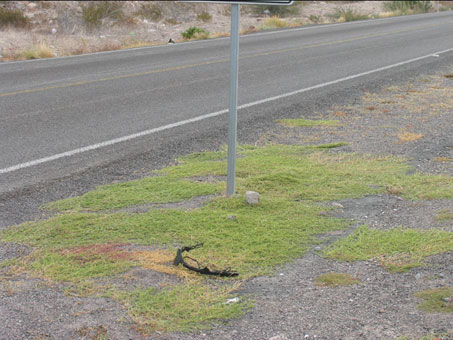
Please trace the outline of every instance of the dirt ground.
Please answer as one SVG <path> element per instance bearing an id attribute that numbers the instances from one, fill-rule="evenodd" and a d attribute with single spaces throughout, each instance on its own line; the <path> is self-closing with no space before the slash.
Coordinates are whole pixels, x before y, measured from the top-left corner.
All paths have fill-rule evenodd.
<path id="1" fill-rule="evenodd" d="M 320 251 L 334 240 L 344 237 L 363 224 L 382 230 L 398 227 L 420 229 L 437 228 L 453 232 L 453 220 L 439 221 L 436 217 L 440 211 L 453 209 L 452 200 L 433 200 L 411 201 L 394 195 L 380 194 L 356 199 L 333 202 L 336 216 L 351 219 L 353 223 L 350 229 L 321 236 L 322 242 L 303 257 L 277 270 L 274 275 L 254 278 L 244 283 L 238 293 L 254 296 L 255 307 L 241 318 L 214 325 L 211 330 L 190 334 L 161 334 L 157 332 L 147 337 L 138 332 L 123 306 L 111 299 L 97 296 L 79 296 L 68 290 L 64 284 L 58 284 L 0 269 L 0 339 L 147 339 L 170 340 L 194 339 L 277 340 L 322 339 L 397 339 L 405 335 L 409 339 L 418 339 L 430 334 L 438 334 L 441 339 L 453 339 L 453 320 L 451 314 L 425 313 L 417 308 L 418 300 L 414 294 L 420 290 L 453 285 L 453 252 L 429 257 L 422 266 L 403 273 L 389 273 L 375 260 L 349 263 L 329 260 L 320 255 Z M 334 107 L 328 112 L 319 112 L 315 118 L 340 121 L 341 126 L 293 128 L 277 124 L 257 141 L 258 145 L 268 143 L 313 144 L 343 141 L 348 143 L 338 151 L 378 154 L 391 154 L 408 158 L 416 171 L 453 176 L 453 78 L 444 76 L 453 72 L 452 67 L 434 76 L 421 77 L 410 82 L 385 88 L 376 93 L 367 93 L 352 106 Z M 360 279 L 360 284 L 346 287 L 329 288 L 316 285 L 315 278 L 327 272 L 347 273 Z M 128 274 L 133 279 L 129 284 L 151 284 L 173 279 L 169 275 L 145 270 L 134 269 Z M 0 243 L 0 262 L 27 254 L 31 250 L 21 245 Z M 204 204 L 202 199 L 191 204 Z"/>
<path id="2" fill-rule="evenodd" d="M 103 20 L 103 26 L 93 31 L 88 31 L 82 20 L 82 7 L 84 2 L 68 1 L 8 1 L 7 7 L 21 10 L 30 19 L 31 27 L 26 29 L 15 29 L 11 28 L 0 30 L 0 53 L 4 61 L 21 58 L 19 52 L 36 48 L 41 45 L 45 45 L 51 55 L 61 56 L 117 49 L 127 47 L 138 47 L 146 45 L 161 44 L 167 43 L 171 37 L 175 41 L 182 41 L 181 33 L 194 25 L 207 31 L 213 36 L 223 36 L 228 34 L 230 30 L 230 24 L 229 5 L 209 4 L 184 4 L 173 1 L 155 1 L 151 2 L 161 7 L 161 18 L 152 20 L 134 14 L 144 2 L 136 1 L 124 2 L 124 12 L 133 19 L 118 23 L 107 19 Z M 299 14 L 283 18 L 291 25 L 304 25 L 318 23 L 330 23 L 336 21 L 328 15 L 335 12 L 337 8 L 352 9 L 360 14 L 377 15 L 383 12 L 382 1 L 305 1 L 298 4 Z M 241 32 L 253 32 L 260 29 L 268 15 L 258 12 L 249 6 L 242 6 L 241 15 Z M 209 13 L 211 19 L 204 21 L 198 18 L 199 13 Z"/>

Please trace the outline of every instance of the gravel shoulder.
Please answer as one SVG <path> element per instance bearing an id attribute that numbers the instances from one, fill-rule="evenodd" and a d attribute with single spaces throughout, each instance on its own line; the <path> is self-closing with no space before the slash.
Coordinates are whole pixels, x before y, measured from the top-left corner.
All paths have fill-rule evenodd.
<path id="1" fill-rule="evenodd" d="M 285 340 L 308 339 L 396 339 L 402 336 L 418 339 L 429 334 L 444 334 L 443 339 L 453 338 L 453 321 L 450 314 L 428 314 L 417 309 L 418 300 L 413 293 L 426 289 L 453 285 L 452 252 L 429 257 L 423 266 L 404 273 L 389 273 L 375 260 L 348 263 L 329 260 L 320 256 L 320 251 L 335 240 L 347 236 L 356 227 L 366 224 L 373 228 L 384 230 L 397 227 L 421 229 L 438 228 L 453 231 L 453 220 L 438 220 L 439 211 L 453 210 L 452 200 L 433 200 L 411 201 L 400 198 L 397 193 L 337 201 L 334 215 L 354 221 L 350 230 L 322 235 L 320 244 L 303 257 L 277 270 L 273 276 L 265 276 L 252 279 L 241 285 L 240 294 L 251 294 L 256 301 L 253 309 L 242 318 L 214 326 L 211 330 L 193 334 L 154 334 L 146 338 L 138 332 L 120 304 L 106 297 L 87 297 L 73 296 L 64 286 L 0 269 L 0 322 L 6 326 L 0 332 L 0 339 L 139 339 L 144 338 L 164 340 L 191 339 L 260 339 Z M 311 127 L 295 128 L 277 124 L 259 137 L 256 143 L 318 144 L 343 141 L 348 144 L 339 151 L 403 156 L 407 158 L 417 171 L 453 176 L 453 79 L 443 76 L 453 72 L 451 68 L 433 76 L 419 77 L 410 82 L 381 88 L 378 92 L 366 93 L 351 106 L 332 107 L 330 111 L 315 113 L 310 119 L 337 120 L 342 125 L 333 127 Z M 360 285 L 333 288 L 317 286 L 314 279 L 327 272 L 347 273 L 360 279 Z M 13 244 L 0 243 L 0 261 L 10 260 L 27 254 L 27 247 Z M 140 271 L 133 273 L 136 282 L 143 280 L 154 282 L 172 278 L 160 277 L 147 277 Z"/>

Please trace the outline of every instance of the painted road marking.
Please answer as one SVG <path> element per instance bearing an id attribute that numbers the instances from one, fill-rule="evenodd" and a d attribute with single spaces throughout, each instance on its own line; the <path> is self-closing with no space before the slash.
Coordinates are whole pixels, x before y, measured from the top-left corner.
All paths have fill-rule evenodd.
<path id="1" fill-rule="evenodd" d="M 95 144 L 43 158 L 1 169 L 0 174 L 5 174 L 44 163 L 82 153 L 127 141 L 177 127 L 203 120 L 221 115 L 227 113 L 229 109 L 225 109 L 216 112 L 204 115 L 155 128 L 147 130 L 126 136 Z M 372 70 L 345 77 L 309 87 L 290 92 L 261 100 L 238 106 L 238 110 L 251 107 L 298 94 L 347 81 L 360 77 L 418 61 L 448 52 L 452 52 L 452 48 L 422 56 Z"/>

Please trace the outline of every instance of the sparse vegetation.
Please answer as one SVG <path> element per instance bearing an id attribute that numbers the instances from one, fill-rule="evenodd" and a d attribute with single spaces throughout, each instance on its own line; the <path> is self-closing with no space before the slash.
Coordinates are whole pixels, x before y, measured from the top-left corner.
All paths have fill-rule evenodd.
<path id="1" fill-rule="evenodd" d="M 445 287 L 441 288 L 438 288 L 421 291 L 415 294 L 415 295 L 423 301 L 418 305 L 419 309 L 427 312 L 436 313 L 453 313 L 453 287 Z"/>
<path id="2" fill-rule="evenodd" d="M 427 0 L 409 0 L 407 1 L 385 1 L 383 5 L 385 10 L 395 12 L 402 14 L 425 13 L 431 10 L 432 6 L 431 1 Z"/>
<path id="3" fill-rule="evenodd" d="M 395 229 L 383 231 L 373 229 L 363 226 L 346 238 L 336 242 L 326 249 L 325 254 L 328 258 L 346 261 L 352 261 L 369 260 L 374 258 L 379 260 L 383 266 L 390 271 L 397 272 L 402 272 L 418 266 L 422 266 L 422 261 L 425 257 L 453 250 L 453 234 L 442 230 L 431 230 Z"/>
<path id="4" fill-rule="evenodd" d="M 329 16 L 339 22 L 348 22 L 353 21 L 364 20 L 369 19 L 369 16 L 364 14 L 359 13 L 354 10 L 350 8 L 337 8 L 334 13 Z"/>
<path id="5" fill-rule="evenodd" d="M 446 221 L 453 220 L 453 211 L 449 210 L 440 210 L 436 217 L 436 221 Z"/>
<path id="6" fill-rule="evenodd" d="M 398 138 L 400 142 L 410 142 L 418 140 L 422 138 L 423 136 L 423 134 L 419 133 L 415 133 L 402 130 L 398 134 Z"/>
<path id="7" fill-rule="evenodd" d="M 261 5 L 253 6 L 252 11 L 257 15 L 262 15 L 265 13 L 269 13 L 270 16 L 286 17 L 289 16 L 296 16 L 300 13 L 299 7 L 297 1 L 295 3 L 289 6 L 285 6 Z"/>
<path id="8" fill-rule="evenodd" d="M 38 45 L 33 47 L 29 49 L 23 51 L 20 55 L 23 59 L 32 59 L 49 58 L 54 57 L 54 54 L 52 50 L 45 44 L 40 44 Z"/>
<path id="9" fill-rule="evenodd" d="M 341 125 L 338 121 L 334 120 L 310 120 L 302 118 L 298 118 L 300 119 L 283 119 L 278 121 L 278 123 L 289 126 L 302 127 L 308 127 L 325 126 L 330 127 L 341 126 Z"/>
<path id="10" fill-rule="evenodd" d="M 343 273 L 338 273 L 330 272 L 332 273 L 328 273 L 318 276 L 315 281 L 318 286 L 334 287 L 354 285 L 360 283 L 359 279 L 355 277 L 353 277 L 349 274 Z"/>
<path id="11" fill-rule="evenodd" d="M 181 35 L 185 40 L 198 39 L 207 39 L 209 36 L 209 32 L 201 28 L 194 26 L 187 29 L 187 30 L 181 33 Z"/>
<path id="12" fill-rule="evenodd" d="M 125 16 L 123 11 L 123 7 L 124 3 L 120 1 L 93 1 L 86 5 L 82 6 L 82 16 L 85 24 L 88 30 L 99 29 L 102 23 L 103 19 L 110 18 L 108 19 L 125 20 Z"/>
<path id="13" fill-rule="evenodd" d="M 197 16 L 197 20 L 203 21 L 204 22 L 208 22 L 212 20 L 212 17 L 208 12 L 204 11 L 200 13 Z"/>
<path id="14" fill-rule="evenodd" d="M 161 19 L 162 17 L 162 10 L 159 4 L 153 4 L 147 3 L 145 4 L 141 3 L 140 5 L 140 9 L 135 12 L 135 15 L 139 15 L 145 18 L 153 21 L 157 21 Z"/>
<path id="15" fill-rule="evenodd" d="M 292 26 L 285 20 L 277 16 L 272 16 L 274 17 L 267 18 L 262 26 L 263 29 L 269 29 L 284 28 Z"/>
<path id="16" fill-rule="evenodd" d="M 0 7 L 0 29 L 8 27 L 23 28 L 27 27 L 29 24 L 29 19 L 25 16 L 21 10 L 15 9 L 11 9 Z"/>

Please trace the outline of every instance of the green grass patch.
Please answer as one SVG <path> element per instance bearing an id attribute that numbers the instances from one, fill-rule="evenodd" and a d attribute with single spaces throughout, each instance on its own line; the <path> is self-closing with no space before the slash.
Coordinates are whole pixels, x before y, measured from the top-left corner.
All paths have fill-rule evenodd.
<path id="1" fill-rule="evenodd" d="M 70 282 L 76 287 L 89 287 L 93 280 L 118 276 L 132 266 L 138 266 L 188 278 L 184 268 L 172 266 L 171 259 L 176 247 L 203 242 L 204 247 L 193 250 L 190 255 L 204 265 L 221 269 L 229 267 L 240 273 L 240 280 L 272 272 L 274 268 L 301 256 L 314 244 L 318 243 L 318 235 L 348 227 L 348 222 L 322 214 L 327 209 L 318 202 L 360 197 L 399 188 L 397 193 L 409 198 L 453 197 L 453 178 L 446 176 L 406 175 L 411 168 L 402 158 L 330 152 L 344 143 L 315 146 L 272 145 L 261 147 L 243 145 L 238 148 L 237 171 L 237 195 L 233 197 L 216 196 L 200 208 L 188 210 L 178 209 L 153 209 L 143 213 L 116 212 L 112 210 L 144 204 L 182 201 L 196 196 L 221 193 L 225 185 L 223 179 L 226 174 L 226 150 L 193 154 L 178 159 L 178 164 L 155 172 L 156 176 L 140 180 L 103 186 L 82 196 L 48 204 L 45 208 L 58 209 L 60 213 L 48 219 L 25 223 L 0 232 L 1 241 L 26 244 L 35 248 L 33 255 L 28 257 L 25 269 L 54 280 Z M 132 292 L 120 292 L 135 319 L 147 329 L 178 330 L 190 330 L 208 326 L 214 320 L 221 320 L 240 315 L 247 304 L 223 305 L 235 280 L 223 280 L 221 285 L 212 282 L 186 280 L 181 287 L 172 287 L 159 292 L 151 289 Z M 372 248 L 361 257 L 368 257 L 405 252 L 419 261 L 422 256 L 450 249 L 453 242 L 448 236 L 426 233 L 419 240 L 417 235 L 410 237 L 413 248 L 401 248 L 405 243 L 393 235 L 379 238 L 372 234 L 369 242 L 395 245 L 383 250 L 367 244 L 357 248 Z M 247 204 L 243 195 L 248 189 L 261 193 L 260 204 L 253 206 Z M 148 246 L 164 250 L 166 255 L 134 251 L 134 246 Z M 195 312 L 184 312 L 187 305 L 196 305 Z M 190 295 L 202 297 L 203 302 L 190 300 Z M 168 299 L 175 308 L 161 307 Z M 72 291 L 91 291 L 80 288 Z"/>
<path id="2" fill-rule="evenodd" d="M 159 203 L 180 202 L 198 196 L 215 194 L 219 194 L 222 190 L 223 184 L 202 183 L 186 180 L 177 180 L 166 177 L 152 177 L 139 180 L 102 186 L 80 197 L 72 198 L 50 203 L 44 206 L 45 209 L 65 211 L 72 210 L 110 210 L 144 204 Z"/>
<path id="3" fill-rule="evenodd" d="M 403 14 L 425 13 L 431 11 L 432 7 L 431 1 L 427 0 L 409 0 L 405 1 L 384 1 L 383 6 L 384 10 L 389 11 L 397 12 Z"/>
<path id="4" fill-rule="evenodd" d="M 130 307 L 128 312 L 136 322 L 149 330 L 172 331 L 182 332 L 195 331 L 207 328 L 213 323 L 241 316 L 251 305 L 250 301 L 244 298 L 238 298 L 238 302 L 228 303 L 228 300 L 236 298 L 227 288 L 214 289 L 204 286 L 190 284 L 164 288 L 161 292 L 153 288 L 149 288 L 144 290 L 137 290 L 123 296 Z"/>
<path id="5" fill-rule="evenodd" d="M 425 257 L 453 250 L 453 234 L 449 232 L 438 230 L 429 230 L 395 229 L 383 231 L 371 229 L 365 226 L 358 229 L 346 238 L 336 242 L 326 249 L 324 254 L 327 258 L 345 261 L 354 261 L 369 260 L 374 258 L 379 259 L 381 263 L 387 270 L 395 272 L 402 272 L 418 266 L 422 266 L 422 261 Z"/>
<path id="6" fill-rule="evenodd" d="M 346 273 L 336 273 L 330 272 L 332 273 L 328 273 L 318 276 L 315 281 L 317 285 L 322 286 L 330 287 L 345 286 L 354 285 L 360 283 L 360 280 Z"/>
<path id="7" fill-rule="evenodd" d="M 310 120 L 301 118 L 299 119 L 286 119 L 278 120 L 278 123 L 289 126 L 302 127 L 310 127 L 327 126 L 331 127 L 342 126 L 338 121 L 334 120 Z"/>
<path id="8" fill-rule="evenodd" d="M 348 22 L 352 21 L 365 20 L 370 18 L 368 15 L 362 14 L 358 12 L 351 8 L 336 8 L 334 13 L 330 15 L 329 16 L 334 19 L 341 22 Z"/>
<path id="9" fill-rule="evenodd" d="M 422 300 L 418 306 L 418 308 L 422 310 L 427 312 L 438 313 L 453 313 L 453 287 L 444 287 L 442 288 L 430 289 L 418 292 L 414 295 Z"/>

